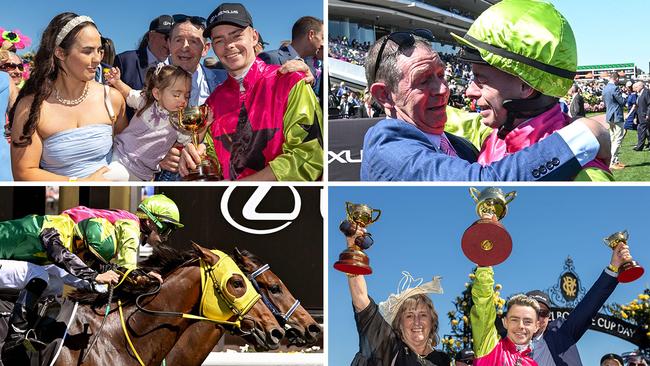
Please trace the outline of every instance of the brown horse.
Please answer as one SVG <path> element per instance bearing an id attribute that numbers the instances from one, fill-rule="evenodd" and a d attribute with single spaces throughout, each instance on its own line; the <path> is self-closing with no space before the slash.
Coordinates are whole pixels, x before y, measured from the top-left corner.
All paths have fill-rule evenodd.
<path id="1" fill-rule="evenodd" d="M 221 259 L 218 255 L 195 244 L 192 253 L 181 253 L 169 248 L 162 250 L 156 248 L 153 255 L 144 263 L 145 270 L 157 270 L 165 279 L 157 292 L 139 303 L 146 311 L 132 303 L 122 306 L 128 335 L 134 347 L 129 346 L 121 324 L 119 311 L 112 309 L 96 345 L 90 350 L 86 349 L 94 335 L 98 330 L 103 317 L 102 309 L 94 309 L 89 306 L 80 306 L 75 319 L 70 326 L 61 354 L 55 365 L 80 365 L 84 352 L 90 352 L 82 365 L 139 365 L 133 350 L 137 352 L 145 365 L 160 365 L 164 357 L 172 348 L 184 331 L 193 324 L 205 322 L 174 316 L 164 316 L 164 312 L 189 313 L 197 314 L 202 300 L 202 285 L 199 258 L 210 266 L 215 266 Z M 237 331 L 249 334 L 263 346 L 268 342 L 273 343 L 283 336 L 283 332 L 273 315 L 261 301 L 257 300 L 250 310 L 245 314 Z M 241 272 L 231 276 L 226 283 L 225 288 L 214 287 L 214 292 L 222 296 L 225 290 L 236 299 L 244 297 L 250 291 Z M 231 321 L 237 319 L 237 315 L 233 314 Z M 160 317 L 150 312 L 160 312 Z M 191 351 L 194 345 L 190 345 L 187 350 Z"/>
<path id="2" fill-rule="evenodd" d="M 316 342 L 321 332 L 320 326 L 299 303 L 292 295 L 281 280 L 272 272 L 268 266 L 256 256 L 247 251 L 240 251 L 235 247 L 233 258 L 241 269 L 257 287 L 264 301 L 277 318 L 281 319 L 281 324 L 285 322 L 291 327 L 287 331 L 288 335 L 293 334 L 294 343 L 302 345 L 312 344 Z M 218 342 L 224 332 L 222 327 L 203 322 L 194 324 L 187 328 L 177 343 L 165 359 L 168 365 L 201 365 Z M 257 350 L 261 349 L 256 345 Z"/>

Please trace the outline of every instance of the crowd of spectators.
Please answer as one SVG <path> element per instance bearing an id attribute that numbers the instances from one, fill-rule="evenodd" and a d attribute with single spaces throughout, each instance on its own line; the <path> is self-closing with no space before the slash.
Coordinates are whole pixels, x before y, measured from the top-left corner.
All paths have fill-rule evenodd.
<path id="1" fill-rule="evenodd" d="M 455 54 L 445 53 L 440 53 L 440 57 L 446 65 L 445 78 L 450 89 L 449 105 L 458 108 L 474 112 L 478 111 L 474 100 L 466 97 L 465 92 L 473 76 L 470 65 L 459 60 Z M 332 85 L 329 96 L 329 112 L 330 118 L 361 118 L 360 108 L 368 91 L 352 90 L 348 86 Z M 371 45 L 369 42 L 362 43 L 355 40 L 351 40 L 346 37 L 330 38 L 329 47 L 329 57 L 337 59 L 357 65 L 363 66 L 368 50 Z M 577 80 L 575 84 L 579 87 L 584 100 L 584 105 L 586 113 L 598 113 L 606 111 L 602 96 L 602 91 L 607 79 L 586 80 Z M 627 86 L 620 86 L 625 95 L 632 93 L 630 82 Z M 568 95 L 562 100 L 566 103 L 572 98 Z"/>
<path id="2" fill-rule="evenodd" d="M 354 64 L 363 66 L 371 43 L 367 42 L 363 43 L 359 42 L 355 39 L 351 41 L 346 37 L 329 38 L 329 50 L 328 57 L 333 58 Z"/>

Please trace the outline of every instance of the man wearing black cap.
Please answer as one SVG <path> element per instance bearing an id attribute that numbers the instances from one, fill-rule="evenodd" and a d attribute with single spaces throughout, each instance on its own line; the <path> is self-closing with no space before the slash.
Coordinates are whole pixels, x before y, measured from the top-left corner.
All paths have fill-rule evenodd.
<path id="1" fill-rule="evenodd" d="M 610 353 L 603 356 L 600 361 L 600 366 L 624 366 L 624 362 L 621 356 L 618 355 L 613 353 Z"/>
<path id="2" fill-rule="evenodd" d="M 120 69 L 121 75 L 120 79 L 131 88 L 135 90 L 141 90 L 144 84 L 147 68 L 156 65 L 160 62 L 168 64 L 169 49 L 167 40 L 173 24 L 173 20 L 171 16 L 167 15 L 161 15 L 151 21 L 149 29 L 144 35 L 137 50 L 126 51 L 115 56 L 114 66 Z M 133 108 L 127 107 L 127 116 L 130 120 L 134 113 Z"/>
<path id="3" fill-rule="evenodd" d="M 583 366 L 580 357 L 576 344 L 588 329 L 592 322 L 592 319 L 598 312 L 615 289 L 618 283 L 617 272 L 622 263 L 631 259 L 629 248 L 626 244 L 620 244 L 613 252 L 609 265 L 570 314 L 565 319 L 560 317 L 549 323 L 551 301 L 547 294 L 538 290 L 531 291 L 526 294 L 540 303 L 539 322 L 539 329 L 535 334 L 531 342 L 533 351 L 532 356 L 539 366 Z"/>
<path id="4" fill-rule="evenodd" d="M 216 118 L 210 130 L 216 155 L 223 169 L 224 178 L 228 180 L 246 179 L 253 180 L 315 180 L 321 177 L 323 166 L 322 129 L 322 112 L 313 92 L 300 73 L 278 74 L 279 66 L 268 65 L 255 56 L 254 48 L 260 38 L 253 26 L 252 18 L 243 5 L 238 3 L 223 3 L 209 15 L 204 36 L 211 38 L 213 50 L 219 58 L 228 74 L 228 78 L 214 90 L 206 102 L 211 108 Z M 191 144 L 183 150 L 180 170 L 183 175 L 187 174 L 187 166 L 193 168 L 200 160 L 200 156 Z"/>
<path id="5" fill-rule="evenodd" d="M 455 366 L 469 366 L 473 364 L 473 360 L 475 359 L 475 355 L 474 351 L 470 348 L 463 348 L 457 355 L 455 359 Z"/>

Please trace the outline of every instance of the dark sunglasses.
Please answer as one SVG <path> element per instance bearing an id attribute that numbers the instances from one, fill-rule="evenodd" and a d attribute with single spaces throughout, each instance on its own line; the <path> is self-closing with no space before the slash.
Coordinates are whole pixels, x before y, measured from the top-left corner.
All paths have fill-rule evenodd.
<path id="1" fill-rule="evenodd" d="M 544 317 L 545 318 L 549 316 L 550 314 L 550 310 L 542 309 L 541 308 L 538 314 L 540 317 Z"/>
<path id="2" fill-rule="evenodd" d="M 196 16 L 191 16 L 183 14 L 174 14 L 172 17 L 175 25 L 177 23 L 182 23 L 189 20 L 192 24 L 205 28 L 206 19 L 202 17 Z"/>
<path id="3" fill-rule="evenodd" d="M 0 69 L 5 70 L 14 69 L 18 69 L 23 72 L 24 68 L 23 64 L 6 63 L 2 65 L 1 64 Z"/>
<path id="4" fill-rule="evenodd" d="M 415 35 L 433 42 L 434 37 L 431 31 L 427 29 L 416 29 L 411 31 L 405 31 L 395 32 L 388 35 L 384 40 L 380 48 L 377 56 L 372 80 L 375 82 L 379 66 L 381 62 L 383 52 L 388 41 L 390 40 L 394 42 L 401 48 L 409 48 L 415 44 Z"/>

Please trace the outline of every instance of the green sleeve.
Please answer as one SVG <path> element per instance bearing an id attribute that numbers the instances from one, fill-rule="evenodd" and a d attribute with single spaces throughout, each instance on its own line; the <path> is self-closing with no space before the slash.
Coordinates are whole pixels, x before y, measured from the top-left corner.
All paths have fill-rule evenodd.
<path id="1" fill-rule="evenodd" d="M 575 178 L 574 181 L 595 181 L 599 182 L 606 181 L 614 181 L 614 178 L 612 174 L 601 169 L 593 167 L 588 167 L 581 170 Z"/>
<path id="2" fill-rule="evenodd" d="M 135 269 L 137 265 L 137 254 L 140 237 L 140 231 L 139 224 L 133 220 L 119 220 L 115 222 L 116 237 L 118 242 L 118 254 L 115 263 L 128 269 Z"/>
<path id="3" fill-rule="evenodd" d="M 284 131 L 284 142 L 282 146 L 282 153 L 269 162 L 270 167 L 278 181 L 315 181 L 321 176 L 323 171 L 324 157 L 322 141 L 323 130 L 322 121 L 322 112 L 312 88 L 301 79 L 292 89 L 289 95 L 283 121 Z"/>
<path id="4" fill-rule="evenodd" d="M 483 143 L 485 140 L 492 132 L 491 128 L 482 124 L 480 114 L 466 111 L 447 106 L 446 110 L 447 116 L 447 121 L 445 127 L 445 131 L 468 140 L 480 151 Z"/>
<path id="5" fill-rule="evenodd" d="M 219 162 L 215 151 L 213 138 L 211 134 L 211 130 L 209 128 L 203 140 L 203 142 L 206 146 L 206 154 L 210 157 L 214 159 L 215 161 Z"/>
<path id="6" fill-rule="evenodd" d="M 479 267 L 476 272 L 476 278 L 472 290 L 472 295 L 473 305 L 471 309 L 471 321 L 473 344 L 475 354 L 477 358 L 485 355 L 492 351 L 498 342 L 499 338 L 495 325 L 496 313 L 496 308 L 494 302 L 494 273 L 492 267 Z"/>

